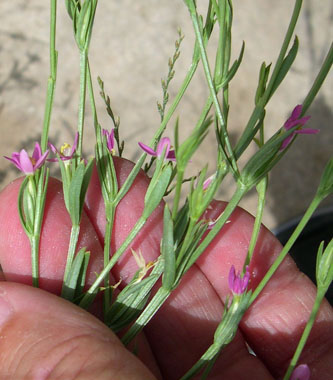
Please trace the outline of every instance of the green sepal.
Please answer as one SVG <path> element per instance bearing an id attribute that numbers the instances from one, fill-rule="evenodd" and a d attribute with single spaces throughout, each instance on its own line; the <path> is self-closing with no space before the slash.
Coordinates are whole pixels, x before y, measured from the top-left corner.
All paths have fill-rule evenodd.
<path id="1" fill-rule="evenodd" d="M 281 151 L 280 148 L 282 143 L 288 136 L 294 132 L 297 127 L 295 127 L 287 131 L 278 132 L 267 141 L 249 160 L 242 171 L 240 180 L 239 184 L 249 188 L 256 186 L 261 179 L 266 176 L 269 172 L 283 156 L 287 152 L 288 147 Z"/>
<path id="2" fill-rule="evenodd" d="M 147 190 L 144 201 L 144 205 L 145 205 L 143 213 L 143 218 L 147 217 L 153 212 L 160 202 L 164 196 L 170 182 L 171 177 L 173 169 L 171 164 L 169 163 L 165 165 L 159 170 L 158 166 L 163 163 L 163 158 L 157 160 L 157 166 L 153 176 Z"/>
<path id="3" fill-rule="evenodd" d="M 64 188 L 64 193 L 66 193 L 67 201 L 66 206 L 71 218 L 73 225 L 79 225 L 80 223 L 83 206 L 86 193 L 88 187 L 92 172 L 93 166 L 93 159 L 91 158 L 86 165 L 83 159 L 74 170 L 74 167 L 71 173 L 71 177 L 70 181 L 63 182 Z M 67 176 L 64 178 L 68 178 Z"/>
<path id="4" fill-rule="evenodd" d="M 102 193 L 104 200 L 106 204 L 114 202 L 116 195 L 118 191 L 118 183 L 112 155 L 107 146 L 105 137 L 103 137 L 102 144 L 96 144 L 96 164 L 101 185 Z"/>
<path id="5" fill-rule="evenodd" d="M 318 187 L 316 195 L 321 199 L 325 198 L 329 195 L 333 193 L 333 158 L 331 158 L 326 165 L 322 174 L 319 186 Z"/>
<path id="6" fill-rule="evenodd" d="M 260 100 L 264 93 L 265 92 L 268 79 L 271 66 L 271 64 L 270 63 L 267 67 L 265 63 L 266 62 L 263 62 L 260 69 L 259 76 L 259 80 L 255 96 L 255 105 L 258 105 Z"/>
<path id="7" fill-rule="evenodd" d="M 26 202 L 26 197 L 25 195 L 27 183 L 29 179 L 28 175 L 27 177 L 25 177 L 21 184 L 18 196 L 18 211 L 21 224 L 25 231 L 28 237 L 33 235 L 33 222 L 30 222 L 31 217 L 27 219 L 26 216 L 27 205 L 25 204 Z"/>
<path id="8" fill-rule="evenodd" d="M 81 297 L 85 283 L 87 269 L 90 257 L 90 253 L 86 251 L 86 248 L 82 248 L 77 254 L 74 259 L 66 280 L 63 285 L 62 297 L 72 302 L 77 301 Z"/>
<path id="9" fill-rule="evenodd" d="M 78 46 L 81 51 L 88 49 L 90 41 L 94 19 L 97 5 L 97 0 L 84 0 L 84 3 L 82 5 L 78 2 L 75 3 L 75 9 L 73 5 L 67 8 L 71 17 L 72 14 L 75 39 Z"/>
<path id="10" fill-rule="evenodd" d="M 327 246 L 324 251 L 324 241 L 320 244 L 317 255 L 316 266 L 316 279 L 318 288 L 325 288 L 325 293 L 333 280 L 333 240 L 332 238 Z"/>
<path id="11" fill-rule="evenodd" d="M 174 284 L 175 277 L 176 271 L 176 263 L 174 246 L 173 227 L 173 223 L 170 211 L 166 203 L 164 210 L 163 223 L 163 235 L 161 245 L 161 254 L 164 261 L 164 272 L 162 278 L 162 285 L 166 290 L 171 290 Z"/>

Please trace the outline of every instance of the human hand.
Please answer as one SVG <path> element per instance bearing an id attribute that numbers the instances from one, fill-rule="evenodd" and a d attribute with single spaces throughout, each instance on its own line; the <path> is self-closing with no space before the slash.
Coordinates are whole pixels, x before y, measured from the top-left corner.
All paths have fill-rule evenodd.
<path id="1" fill-rule="evenodd" d="M 40 248 L 40 285 L 43 290 L 30 287 L 31 279 L 30 246 L 20 224 L 17 212 L 17 197 L 20 181 L 10 184 L 0 195 L 0 260 L 6 281 L 0 282 L 0 378 L 6 380 L 37 379 L 114 379 L 121 380 L 178 379 L 196 362 L 211 343 L 215 328 L 221 319 L 224 301 L 229 292 L 227 277 L 232 263 L 238 269 L 242 267 L 252 230 L 253 218 L 240 208 L 235 211 L 226 225 L 187 274 L 135 343 L 138 358 L 123 346 L 115 334 L 93 315 L 54 295 L 60 293 L 71 224 L 64 205 L 60 182 L 52 179 L 48 191 Z M 265 380 L 281 378 L 295 349 L 312 307 L 315 295 L 315 288 L 307 277 L 300 273 L 291 259 L 287 257 L 262 293 L 244 316 L 239 331 L 231 344 L 225 348 L 208 379 L 242 380 L 247 379 Z M 328 380 L 332 378 L 333 334 L 333 312 L 328 303 L 324 302 L 301 359 L 301 363 L 308 363 L 312 373 L 311 380 Z M 85 246 L 91 253 L 88 282 L 92 283 L 103 264 L 102 242 L 104 231 L 104 209 L 96 172 L 94 172 L 87 196 L 87 207 L 82 220 L 79 247 Z M 141 172 L 117 209 L 111 251 L 117 249 L 142 212 L 144 195 L 149 180 Z M 262 227 L 250 270 L 251 276 L 250 287 L 254 289 L 281 249 L 280 245 L 269 231 Z M 162 231 L 163 206 L 161 205 L 154 213 L 132 245 L 135 251 L 141 251 L 147 261 L 157 259 Z M 129 249 L 112 270 L 113 282 L 122 279 L 121 287 L 128 282 L 138 268 Z M 130 162 L 115 157 L 118 179 L 121 184 L 133 166 Z M 214 219 L 223 211 L 225 203 L 215 201 L 208 213 Z M 252 347 L 258 357 L 248 353 L 245 341 Z M 98 316 L 100 312 L 95 308 L 92 312 Z"/>

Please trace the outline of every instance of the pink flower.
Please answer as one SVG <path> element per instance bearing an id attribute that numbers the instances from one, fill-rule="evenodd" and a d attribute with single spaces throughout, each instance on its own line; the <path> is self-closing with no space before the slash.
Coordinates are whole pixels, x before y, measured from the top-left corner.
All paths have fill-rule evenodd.
<path id="1" fill-rule="evenodd" d="M 63 144 L 59 151 L 52 143 L 48 143 L 49 146 L 53 153 L 59 156 L 62 161 L 67 161 L 72 159 L 75 153 L 77 147 L 78 139 L 79 134 L 76 132 L 73 146 L 72 147 L 68 144 L 67 143 Z M 50 159 L 47 161 L 56 162 L 57 158 L 52 158 L 54 159 Z"/>
<path id="2" fill-rule="evenodd" d="M 106 138 L 107 143 L 107 147 L 111 153 L 111 154 L 115 154 L 114 145 L 114 128 L 110 131 L 112 132 L 109 132 L 105 129 L 103 129 L 102 133 Z"/>
<path id="3" fill-rule="evenodd" d="M 229 287 L 233 294 L 235 294 L 240 295 L 244 293 L 248 285 L 250 276 L 249 269 L 248 265 L 247 267 L 246 265 L 246 271 L 243 277 L 241 277 L 239 270 L 237 274 L 236 275 L 235 267 L 232 265 L 230 270 L 228 279 Z"/>
<path id="4" fill-rule="evenodd" d="M 299 118 L 302 112 L 302 105 L 297 105 L 292 112 L 290 117 L 287 120 L 284 125 L 284 129 L 287 131 L 294 127 L 298 125 L 300 125 L 299 129 L 297 129 L 286 138 L 282 143 L 280 150 L 281 150 L 285 149 L 290 142 L 296 133 L 297 134 L 316 134 L 320 131 L 317 129 L 310 129 L 312 128 L 301 129 L 306 123 L 310 118 L 312 116 L 307 116 L 300 118 Z"/>
<path id="5" fill-rule="evenodd" d="M 28 155 L 27 151 L 23 149 L 19 152 L 13 152 L 11 158 L 5 156 L 5 158 L 12 162 L 16 167 L 26 175 L 30 175 L 34 174 L 36 170 L 40 168 L 44 163 L 49 152 L 49 149 L 42 155 L 40 144 L 36 141 L 35 146 L 33 153 L 31 157 Z"/>
<path id="6" fill-rule="evenodd" d="M 155 152 L 153 149 L 146 145 L 140 142 L 138 143 L 141 148 L 142 149 L 147 153 L 153 156 L 160 158 L 163 153 L 164 149 L 165 151 L 165 158 L 169 160 L 175 161 L 175 152 L 174 150 L 170 150 L 171 146 L 171 143 L 169 138 L 167 137 L 163 137 L 159 142 Z"/>
<path id="7" fill-rule="evenodd" d="M 290 380 L 309 380 L 310 378 L 310 370 L 307 364 L 301 364 L 296 367 L 292 373 Z"/>

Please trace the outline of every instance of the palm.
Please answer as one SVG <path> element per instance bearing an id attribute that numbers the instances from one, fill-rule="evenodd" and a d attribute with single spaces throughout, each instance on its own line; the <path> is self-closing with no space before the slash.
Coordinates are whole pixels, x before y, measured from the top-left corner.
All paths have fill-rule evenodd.
<path id="1" fill-rule="evenodd" d="M 136 342 L 140 358 L 157 378 L 178 379 L 196 362 L 211 343 L 215 329 L 222 316 L 223 302 L 229 293 L 227 276 L 232 263 L 238 268 L 242 266 L 252 229 L 253 218 L 239 208 L 232 216 L 230 221 L 215 239 L 193 268 L 186 275 L 178 288 L 170 297 Z M 209 379 L 273 379 L 282 375 L 295 348 L 313 303 L 315 290 L 307 278 L 300 274 L 291 259 L 286 259 L 264 291 L 245 316 L 234 340 L 223 352 L 210 375 Z M 41 246 L 40 263 L 41 287 L 57 295 L 60 291 L 70 230 L 70 222 L 63 204 L 60 182 L 52 180 L 48 194 Z M 28 240 L 22 232 L 16 211 L 16 202 L 19 182 L 15 182 L 4 190 L 0 196 L 0 248 L 0 261 L 6 276 L 5 280 L 30 284 L 30 253 Z M 89 269 L 89 283 L 95 279 L 95 273 L 100 271 L 103 264 L 104 209 L 96 172 L 88 192 L 86 212 L 82 221 L 80 246 L 85 246 L 93 253 Z M 313 331 L 302 359 L 313 369 L 313 379 L 329 379 L 333 369 L 330 361 L 333 351 L 333 344 L 329 337 L 333 330 L 333 312 L 326 303 L 322 308 L 319 320 Z M 45 303 L 49 304 L 44 329 L 50 333 L 49 325 L 53 320 L 53 329 L 65 342 L 76 332 L 75 326 L 67 321 L 72 321 L 71 313 L 75 307 L 38 290 L 25 288 L 21 292 L 21 298 L 34 298 L 34 304 L 26 304 L 25 314 L 29 315 L 29 308 L 40 316 L 45 312 Z M 117 210 L 112 245 L 113 252 L 117 249 L 142 212 L 143 198 L 148 181 L 141 173 Z M 146 261 L 157 259 L 162 231 L 162 205 L 154 213 L 132 246 L 135 251 L 141 250 Z M 263 227 L 260 235 L 251 269 L 251 287 L 255 287 L 280 249 L 279 242 Z M 84 312 L 79 314 L 80 321 L 89 320 L 89 326 L 94 326 L 92 333 L 111 337 L 94 345 L 94 363 L 102 362 L 108 347 L 115 343 L 122 350 L 121 346 L 104 326 Z M 114 282 L 122 278 L 121 287 L 128 281 L 137 269 L 134 258 L 128 250 L 113 269 Z M 141 364 L 127 354 L 118 354 L 120 362 L 127 359 L 126 366 L 138 377 L 127 377 L 147 380 L 149 375 Z M 115 159 L 120 184 L 133 166 L 128 161 Z M 210 212 L 212 219 L 223 210 L 224 203 L 216 202 Z M 256 351 L 257 357 L 249 354 L 244 340 Z M 0 342 L 0 352 L 8 352 L 8 347 L 4 341 Z M 11 284 L 5 291 L 15 293 L 18 285 Z M 0 369 L 7 357 L 4 353 L 0 358 Z M 46 355 L 46 361 L 51 361 L 52 355 Z M 38 330 L 37 337 L 42 333 Z"/>

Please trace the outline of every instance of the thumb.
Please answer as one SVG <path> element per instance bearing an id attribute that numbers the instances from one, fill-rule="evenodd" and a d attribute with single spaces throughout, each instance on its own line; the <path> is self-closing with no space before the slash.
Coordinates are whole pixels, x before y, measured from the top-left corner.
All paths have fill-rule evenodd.
<path id="1" fill-rule="evenodd" d="M 44 379 L 78 379 L 82 380 L 95 378 L 100 380 L 117 378 L 117 380 L 155 380 L 153 376 L 143 364 L 123 346 L 117 337 L 101 322 L 89 313 L 70 303 L 45 291 L 20 284 L 4 282 L 0 282 L 0 378 L 5 380 Z"/>

